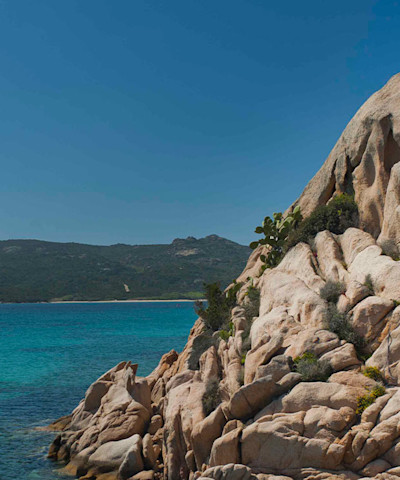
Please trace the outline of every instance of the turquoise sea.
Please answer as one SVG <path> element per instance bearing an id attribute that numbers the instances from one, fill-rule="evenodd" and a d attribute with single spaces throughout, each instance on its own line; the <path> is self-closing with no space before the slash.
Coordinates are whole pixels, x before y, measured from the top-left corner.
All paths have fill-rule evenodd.
<path id="1" fill-rule="evenodd" d="M 144 303 L 87 303 L 65 304 L 0 304 L 0 480 L 59 480 L 63 479 L 53 462 L 46 459 L 47 450 L 54 434 L 37 431 L 36 427 L 45 425 L 72 410 L 83 396 L 88 386 L 108 369 L 124 359 L 139 363 L 138 375 L 146 375 L 157 365 L 161 355 L 171 349 L 182 350 L 196 316 L 191 302 L 148 302 Z"/>

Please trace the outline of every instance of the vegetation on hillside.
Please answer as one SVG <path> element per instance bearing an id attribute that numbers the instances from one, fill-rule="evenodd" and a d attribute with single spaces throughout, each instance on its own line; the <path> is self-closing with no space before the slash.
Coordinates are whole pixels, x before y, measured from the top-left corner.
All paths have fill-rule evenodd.
<path id="1" fill-rule="evenodd" d="M 202 287 L 204 282 L 209 283 L 220 281 L 222 286 L 226 286 L 238 275 L 245 265 L 250 252 L 249 248 L 214 235 L 200 239 L 189 237 L 185 239 L 177 239 L 168 245 L 129 245 L 95 246 L 72 243 L 60 243 L 31 240 L 12 240 L 0 242 L 0 302 L 30 302 L 60 300 L 123 300 L 140 298 L 151 299 L 202 298 Z"/>

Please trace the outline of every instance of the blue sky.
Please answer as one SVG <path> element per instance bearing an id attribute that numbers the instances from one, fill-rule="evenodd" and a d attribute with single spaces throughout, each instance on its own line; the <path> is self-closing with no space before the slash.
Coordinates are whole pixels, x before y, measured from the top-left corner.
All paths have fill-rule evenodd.
<path id="1" fill-rule="evenodd" d="M 32 238 L 100 244 L 125 243 L 168 243 L 177 237 L 202 236 L 214 233 L 245 244 L 255 238 L 254 228 L 265 215 L 285 209 L 299 194 L 324 161 L 345 126 L 361 104 L 400 69 L 400 4 L 394 1 L 340 0 L 333 2 L 310 1 L 222 0 L 216 2 L 196 0 L 159 1 L 155 0 L 15 1 L 0 1 L 0 145 L 1 179 L 0 238 Z"/>

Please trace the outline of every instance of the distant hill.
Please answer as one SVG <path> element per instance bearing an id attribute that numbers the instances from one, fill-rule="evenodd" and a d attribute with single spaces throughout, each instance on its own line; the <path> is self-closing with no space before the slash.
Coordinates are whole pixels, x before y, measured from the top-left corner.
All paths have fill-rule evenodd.
<path id="1" fill-rule="evenodd" d="M 118 244 L 110 246 L 97 246 L 74 243 L 61 243 L 32 240 L 14 240 L 0 241 L 0 302 L 30 302 L 64 300 L 100 300 L 200 298 L 204 283 L 219 281 L 224 288 L 243 270 L 250 252 L 249 248 L 215 235 L 211 235 L 200 239 L 189 237 L 185 239 L 175 239 L 171 244 L 149 245 L 132 245 Z"/>

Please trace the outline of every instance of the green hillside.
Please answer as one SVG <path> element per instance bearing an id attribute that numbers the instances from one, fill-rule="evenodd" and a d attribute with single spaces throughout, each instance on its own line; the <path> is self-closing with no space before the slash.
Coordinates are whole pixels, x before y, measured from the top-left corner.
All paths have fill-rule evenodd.
<path id="1" fill-rule="evenodd" d="M 215 235 L 211 235 L 201 239 L 190 237 L 186 239 L 176 239 L 169 245 L 128 245 L 96 246 L 74 243 L 61 243 L 32 240 L 16 240 L 0 241 L 0 302 L 30 302 L 60 300 L 99 300 L 198 298 L 201 294 L 204 282 L 220 281 L 222 286 L 228 285 L 242 270 L 250 252 L 249 248 Z"/>

